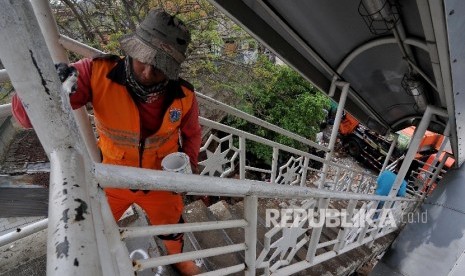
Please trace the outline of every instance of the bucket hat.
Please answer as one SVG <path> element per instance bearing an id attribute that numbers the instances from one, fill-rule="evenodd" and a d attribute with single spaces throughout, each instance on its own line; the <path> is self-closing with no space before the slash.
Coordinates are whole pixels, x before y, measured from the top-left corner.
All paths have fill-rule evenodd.
<path id="1" fill-rule="evenodd" d="M 168 78 L 174 80 L 178 78 L 181 63 L 186 59 L 186 53 L 187 47 L 190 41 L 190 34 L 183 22 L 175 17 L 158 8 L 150 10 L 147 16 L 136 29 L 134 33 L 125 36 L 120 39 L 121 48 L 127 55 L 144 63 L 151 64 L 163 71 Z"/>

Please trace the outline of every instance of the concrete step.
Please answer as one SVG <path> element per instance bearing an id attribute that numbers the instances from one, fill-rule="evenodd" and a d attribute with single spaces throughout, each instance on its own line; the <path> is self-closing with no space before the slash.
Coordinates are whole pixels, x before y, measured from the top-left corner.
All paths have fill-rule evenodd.
<path id="1" fill-rule="evenodd" d="M 1 119 L 0 117 L 0 160 L 3 160 L 6 153 L 10 145 L 14 138 L 15 134 L 17 130 L 14 125 L 13 122 L 14 121 L 11 116 Z"/>
<path id="2" fill-rule="evenodd" d="M 144 259 L 166 255 L 166 251 L 161 241 L 156 237 L 140 237 L 136 238 L 131 238 L 124 240 L 129 253 L 129 257 L 133 260 L 137 260 Z M 134 204 L 128 209 L 118 223 L 119 227 L 131 227 L 148 226 L 149 224 L 144 212 L 142 208 Z M 166 266 L 162 266 L 137 272 L 137 276 L 149 276 L 154 275 L 165 276 L 178 275 L 170 265 Z"/>
<path id="3" fill-rule="evenodd" d="M 46 276 L 46 263 L 45 261 L 46 257 L 47 231 L 46 229 L 18 240 L 10 244 L 0 247 L 0 275 L 17 276 Z"/>
<path id="4" fill-rule="evenodd" d="M 225 230 L 215 230 L 211 231 L 193 232 L 198 249 L 205 249 L 230 245 L 231 243 L 224 231 Z M 198 200 L 186 206 L 184 209 L 183 217 L 185 221 L 189 223 L 194 222 L 199 222 L 216 221 L 216 220 L 202 201 Z M 214 270 L 226 267 L 237 265 L 243 263 L 239 254 L 235 253 L 228 254 L 225 254 L 208 258 L 206 261 Z"/>
<path id="5" fill-rule="evenodd" d="M 47 216 L 48 212 L 48 206 L 49 190 L 42 187 L 26 187 L 22 188 L 16 187 L 0 187 L 0 217 L 4 218 L 15 217 Z"/>
<path id="6" fill-rule="evenodd" d="M 214 218 L 218 221 L 223 221 L 235 219 L 243 219 L 243 214 L 236 209 L 233 210 L 225 200 L 222 200 L 208 207 L 208 209 L 211 213 Z M 236 244 L 238 243 L 242 243 L 245 241 L 244 230 L 243 228 L 231 228 L 224 230 L 228 237 L 231 242 Z"/>
<path id="7" fill-rule="evenodd" d="M 230 206 L 225 200 L 222 200 L 208 207 L 208 209 L 213 217 L 218 221 L 223 221 L 237 219 L 243 219 L 243 211 L 239 208 L 235 208 L 234 205 Z M 236 244 L 245 242 L 245 236 L 243 228 L 232 228 L 228 229 L 224 229 L 223 231 L 226 236 L 226 242 L 229 244 Z M 240 258 L 243 263 L 245 257 L 243 252 L 239 252 L 235 254 Z M 232 275 L 243 275 L 243 272 L 239 273 L 231 274 Z"/>

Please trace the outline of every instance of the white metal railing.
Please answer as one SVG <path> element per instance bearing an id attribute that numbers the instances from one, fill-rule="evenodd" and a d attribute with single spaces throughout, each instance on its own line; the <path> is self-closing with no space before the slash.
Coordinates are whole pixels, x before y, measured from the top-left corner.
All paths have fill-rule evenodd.
<path id="1" fill-rule="evenodd" d="M 0 105 L 0 119 L 2 119 L 12 115 L 11 108 L 11 104 L 2 104 L 4 105 Z"/>
<path id="2" fill-rule="evenodd" d="M 375 209 L 379 201 L 386 201 L 394 199 L 384 196 L 368 195 L 352 193 L 331 191 L 297 186 L 289 186 L 246 180 L 231 179 L 227 178 L 218 182 L 217 178 L 192 175 L 187 175 L 136 168 L 123 168 L 118 166 L 102 164 L 95 164 L 95 175 L 101 187 L 126 188 L 156 190 L 169 190 L 181 193 L 191 191 L 197 193 L 213 195 L 225 195 L 237 197 L 245 197 L 246 201 L 255 202 L 254 197 L 304 199 L 311 200 L 296 208 L 307 210 L 311 209 L 322 210 L 327 208 L 331 199 L 341 199 L 350 201 L 348 209 L 353 211 L 355 206 L 358 202 L 369 201 L 369 209 Z M 362 245 L 373 241 L 394 231 L 397 227 L 379 228 L 375 225 L 371 225 L 355 228 L 357 231 L 348 233 L 346 229 L 339 229 L 338 239 L 328 242 L 319 242 L 323 227 L 312 228 L 312 237 L 305 236 L 298 240 L 289 241 L 288 230 L 306 232 L 305 219 L 297 226 L 272 228 L 263 238 L 265 247 L 254 264 L 258 268 L 265 268 L 270 272 L 278 271 L 291 263 L 294 252 L 290 254 L 281 251 L 277 253 L 271 251 L 278 248 L 282 249 L 289 248 L 283 245 L 289 243 L 299 245 L 293 249 L 298 250 L 308 245 L 305 249 L 309 252 L 307 261 L 297 266 L 292 265 L 296 272 L 314 265 L 318 263 Z M 160 233 L 169 234 L 187 231 L 196 231 L 218 229 L 218 222 L 197 224 L 152 226 L 129 230 L 139 236 L 149 236 Z M 167 256 L 140 261 L 136 261 L 138 270 L 176 262 L 181 260 L 194 259 L 201 255 L 191 253 L 183 253 L 176 256 Z M 221 222 L 227 228 L 241 226 L 256 233 L 255 227 L 250 228 L 250 223 L 254 220 L 247 219 L 247 213 L 255 215 L 257 206 L 249 203 L 245 207 L 244 221 L 240 220 Z M 202 251 L 201 256 L 210 256 L 218 255 L 239 250 L 243 245 L 239 244 L 231 246 L 218 248 L 217 250 Z M 333 247 L 334 254 L 316 255 L 316 248 Z M 393 210 L 396 221 L 400 221 L 403 214 L 396 209 L 403 205 L 396 204 Z M 415 204 L 415 200 L 403 198 L 395 198 L 394 202 L 404 202 Z M 349 213 L 348 220 L 356 220 L 360 213 Z M 127 235 L 128 228 L 120 228 L 123 237 Z M 271 243 L 272 238 L 277 235 L 281 235 L 277 242 Z M 247 249 L 243 249 L 247 255 L 247 250 L 254 246 L 246 242 Z M 376 212 L 370 216 L 376 223 Z M 318 200 L 320 204 L 315 205 Z M 247 234 L 246 239 L 251 236 Z"/>
<path id="3" fill-rule="evenodd" d="M 267 122 L 244 112 L 220 102 L 212 98 L 197 92 L 197 95 L 199 102 L 205 104 L 211 108 L 218 109 L 226 113 L 245 120 L 258 126 L 268 129 L 302 143 L 314 148 L 325 151 L 329 151 L 329 149 L 322 146 L 310 140 L 291 132 Z"/>
<path id="4" fill-rule="evenodd" d="M 200 174 L 212 176 L 216 174 L 221 177 L 226 177 L 234 172 L 235 164 L 239 164 L 239 170 L 240 175 L 246 175 L 246 171 L 253 171 L 262 173 L 269 182 L 281 184 L 306 186 L 312 183 L 306 183 L 308 171 L 315 174 L 323 173 L 308 166 L 310 160 L 323 164 L 326 164 L 327 168 L 326 180 L 327 188 L 338 191 L 348 191 L 362 193 L 372 193 L 376 184 L 376 176 L 369 173 L 353 169 L 347 166 L 328 161 L 315 155 L 280 144 L 266 139 L 204 118 L 200 118 L 200 123 L 204 126 L 229 134 L 224 137 L 220 138 L 212 134 L 210 136 L 202 147 L 201 152 L 209 150 L 208 158 L 200 160 L 199 164 L 202 168 Z M 247 141 L 253 141 L 272 148 L 274 155 L 270 156 L 271 164 L 270 168 L 258 168 L 250 166 L 240 165 L 245 164 L 246 154 L 246 147 Z M 283 165 L 278 166 L 279 154 L 292 155 Z M 216 148 L 211 149 L 213 142 L 216 142 Z"/>
<path id="5" fill-rule="evenodd" d="M 0 236 L 0 247 L 7 244 L 14 242 L 22 238 L 30 235 L 40 231 L 46 229 L 48 224 L 48 219 L 44 219 L 39 221 L 32 223 L 20 228 L 18 228 L 11 232 Z"/>
<path id="6" fill-rule="evenodd" d="M 0 69 L 0 83 L 8 81 L 9 79 L 6 69 Z"/>
<path id="7" fill-rule="evenodd" d="M 441 161 L 435 165 L 426 163 L 419 160 L 416 160 L 420 166 L 417 170 L 413 170 L 410 176 L 407 176 L 409 181 L 408 180 L 407 192 L 412 195 L 416 196 L 419 198 L 424 198 L 430 194 L 435 187 L 437 182 L 442 179 L 442 175 L 447 172 L 444 167 L 448 159 L 452 156 L 450 153 L 446 152 L 443 157 Z M 438 153 L 437 156 L 441 154 Z M 426 166 L 426 169 L 423 168 Z"/>
<path id="8" fill-rule="evenodd" d="M 208 150 L 211 142 L 228 143 L 228 155 L 217 147 L 214 151 L 225 155 L 212 155 L 214 159 L 200 161 L 202 175 L 188 175 L 95 163 L 86 150 L 86 145 L 79 136 L 69 105 L 67 95 L 60 94 L 60 87 L 45 41 L 35 34 L 40 33 L 30 2 L 0 0 L 1 7 L 0 14 L 0 56 L 9 73 L 11 80 L 27 107 L 27 111 L 51 162 L 50 208 L 48 225 L 51 230 L 48 234 L 47 275 L 128 275 L 151 267 L 234 252 L 244 251 L 244 263 L 204 274 L 215 275 L 245 270 L 246 275 L 255 275 L 257 268 L 264 268 L 266 273 L 290 274 L 307 268 L 357 247 L 371 242 L 393 231 L 398 227 L 377 228 L 379 221 L 374 213 L 369 216 L 376 224 L 357 227 L 355 232 L 340 228 L 336 240 L 321 242 L 323 226 L 307 227 L 304 220 L 294 226 L 274 228 L 267 232 L 264 237 L 257 237 L 257 219 L 258 198 L 278 198 L 307 200 L 297 208 L 317 210 L 325 210 L 333 199 L 348 201 L 348 220 L 354 220 L 362 214 L 354 208 L 359 204 L 374 210 L 380 201 L 384 201 L 384 209 L 393 206 L 394 216 L 399 222 L 408 205 L 416 204 L 417 200 L 368 194 L 374 185 L 374 176 L 331 162 L 331 157 L 335 139 L 335 132 L 331 136 L 332 146 L 327 149 L 296 135 L 211 100 L 199 94 L 199 98 L 216 105 L 224 110 L 329 153 L 324 159 L 302 151 L 202 118 L 201 124 L 229 133 L 225 138 L 211 136 L 202 150 Z M 113 218 L 103 191 L 105 187 L 191 192 L 207 195 L 225 195 L 245 198 L 243 219 L 233 221 L 150 226 L 141 228 L 118 228 Z M 130 236 L 150 236 L 157 233 L 165 234 L 231 228 L 244 227 L 244 242 L 231 245 L 131 262 L 128 251 L 121 239 Z M 266 169 L 246 166 L 246 146 L 249 140 L 272 147 L 273 151 L 271 167 Z M 47 38 L 48 45 L 63 45 L 86 54 L 93 53 L 92 49 L 62 36 L 58 38 Z M 307 187 L 307 175 L 309 171 L 319 175 L 322 185 L 329 183 L 331 189 L 318 189 Z M 52 18 L 47 0 L 33 1 L 36 8 L 41 10 L 39 21 L 44 17 Z M 246 170 L 269 174 L 269 182 L 246 180 Z M 306 260 L 292 264 L 292 258 L 298 250 L 306 250 Z M 206 177 L 218 173 L 224 178 L 231 173 L 239 165 L 239 179 Z M 313 171 L 308 167 L 310 160 L 323 163 L 323 171 Z M 283 152 L 293 155 L 284 165 L 278 166 L 279 155 Z M 256 243 L 263 238 L 265 247 L 257 256 Z M 321 254 L 317 253 L 319 248 L 331 248 L 328 252 Z M 344 91 L 348 92 L 348 84 L 342 83 Z M 305 232 L 310 229 L 312 233 L 309 237 Z"/>

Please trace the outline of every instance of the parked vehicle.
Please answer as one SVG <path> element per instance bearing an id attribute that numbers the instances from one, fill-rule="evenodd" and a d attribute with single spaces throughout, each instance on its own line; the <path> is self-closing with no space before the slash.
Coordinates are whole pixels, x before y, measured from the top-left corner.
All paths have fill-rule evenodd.
<path id="1" fill-rule="evenodd" d="M 370 130 L 358 121 L 355 117 L 346 112 L 341 121 L 339 128 L 339 132 L 341 139 L 349 154 L 369 167 L 377 171 L 381 169 L 392 142 L 385 137 L 375 132 Z M 408 172 L 417 171 L 417 175 L 423 180 L 434 175 L 434 169 L 429 169 L 435 158 L 438 151 L 444 139 L 444 136 L 430 131 L 426 131 L 421 142 L 415 158 L 418 162 L 412 165 Z M 405 140 L 407 144 L 413 136 L 416 128 L 412 126 L 399 131 L 400 136 L 399 140 Z M 404 153 L 403 146 L 398 144 L 391 157 L 390 163 L 401 157 Z M 454 159 L 449 157 L 443 169 L 446 170 L 454 164 Z M 438 163 L 442 160 L 444 153 L 442 153 Z"/>
<path id="2" fill-rule="evenodd" d="M 346 112 L 341 121 L 339 128 L 339 133 L 343 144 L 347 149 L 349 154 L 367 166 L 377 171 L 380 171 L 388 152 L 392 142 L 383 136 L 369 129 L 363 125 L 350 114 Z M 403 151 L 396 149 L 391 157 L 391 162 L 399 158 L 403 153 Z"/>

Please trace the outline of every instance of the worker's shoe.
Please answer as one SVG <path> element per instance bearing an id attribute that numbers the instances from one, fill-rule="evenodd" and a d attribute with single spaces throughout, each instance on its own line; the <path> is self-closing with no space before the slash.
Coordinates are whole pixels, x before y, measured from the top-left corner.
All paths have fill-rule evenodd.
<path id="1" fill-rule="evenodd" d="M 184 276 L 188 276 L 200 274 L 201 272 L 200 268 L 196 265 L 194 261 L 186 261 L 182 262 L 173 264 L 173 267 L 178 270 L 179 273 Z M 179 235 L 181 236 L 174 240 L 163 240 L 165 246 L 167 250 L 168 255 L 182 253 L 182 249 L 183 243 L 182 235 Z"/>

